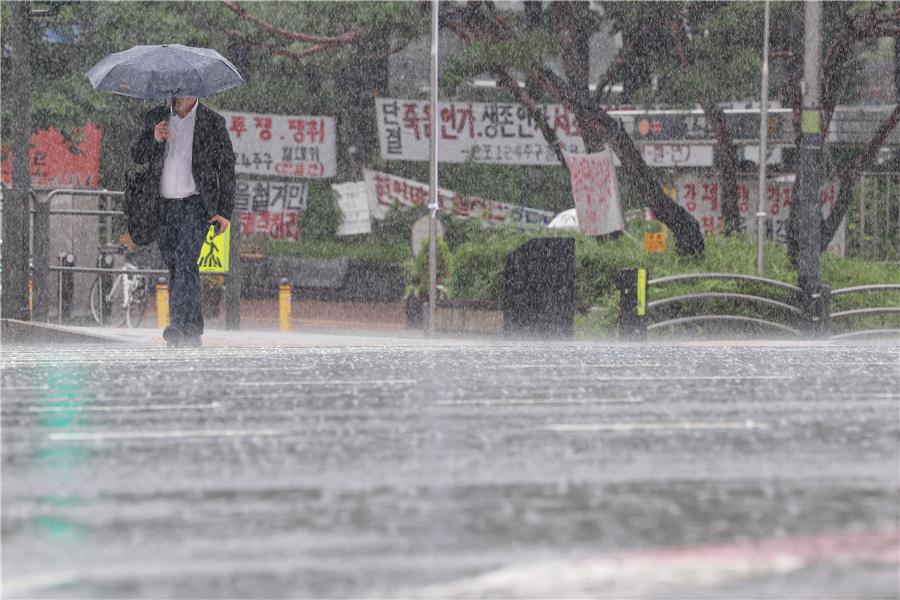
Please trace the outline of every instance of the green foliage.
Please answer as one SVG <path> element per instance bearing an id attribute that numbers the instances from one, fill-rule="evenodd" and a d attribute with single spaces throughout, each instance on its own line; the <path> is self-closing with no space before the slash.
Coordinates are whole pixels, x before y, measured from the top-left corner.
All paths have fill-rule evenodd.
<path id="1" fill-rule="evenodd" d="M 429 285 L 430 269 L 429 265 L 430 261 L 429 253 L 430 245 L 430 240 L 426 238 L 422 242 L 419 252 L 414 259 L 407 261 L 406 267 L 407 283 L 406 295 L 419 295 L 427 290 Z M 447 295 L 446 285 L 449 275 L 453 269 L 454 258 L 449 249 L 447 243 L 439 236 L 436 241 L 436 283 L 440 290 L 439 295 Z"/>
<path id="2" fill-rule="evenodd" d="M 616 284 L 619 271 L 624 268 L 646 268 L 650 279 L 690 273 L 726 273 L 756 276 L 756 241 L 748 236 L 708 236 L 705 256 L 702 260 L 675 254 L 673 240 L 670 233 L 666 253 L 645 253 L 642 244 L 643 234 L 658 230 L 659 225 L 654 222 L 631 221 L 626 225 L 631 237 L 624 236 L 615 242 L 600 243 L 594 238 L 571 232 L 549 232 L 545 229 L 526 232 L 496 231 L 485 239 L 460 245 L 455 252 L 449 286 L 455 298 L 473 300 L 501 300 L 504 292 L 505 256 L 530 238 L 550 235 L 574 237 L 576 241 L 575 260 L 575 305 L 592 307 L 588 313 L 576 316 L 576 329 L 580 336 L 615 338 L 617 334 L 619 293 Z M 862 285 L 900 282 L 900 269 L 897 265 L 872 263 L 823 255 L 821 281 L 833 289 Z M 685 294 L 712 291 L 769 296 L 786 303 L 793 302 L 792 294 L 754 283 L 716 280 L 652 286 L 648 291 L 648 301 Z M 797 274 L 786 253 L 779 247 L 769 244 L 764 249 L 764 277 L 796 286 Z M 866 306 L 900 306 L 900 293 L 889 291 L 837 296 L 831 312 Z M 776 309 L 750 307 L 732 300 L 716 302 L 716 310 L 725 314 L 746 314 L 789 324 L 783 312 Z M 869 320 L 896 328 L 896 319 L 889 316 Z M 693 308 L 683 304 L 682 309 L 690 312 Z"/>
<path id="3" fill-rule="evenodd" d="M 450 274 L 450 286 L 456 298 L 471 300 L 502 300 L 504 287 L 504 276 L 506 256 L 529 238 L 528 234 L 500 228 L 492 231 L 493 235 L 481 240 L 461 244 L 454 253 L 453 267 Z"/>
<path id="4" fill-rule="evenodd" d="M 179 43 L 216 49 L 230 59 L 233 41 L 224 30 L 236 30 L 269 47 L 253 47 L 249 52 L 249 64 L 241 71 L 248 83 L 205 100 L 213 109 L 295 115 L 301 106 L 303 114 L 337 114 L 346 101 L 335 82 L 346 66 L 388 53 L 427 31 L 427 20 L 413 2 L 262 2 L 245 4 L 248 12 L 278 27 L 319 36 L 332 36 L 353 30 L 363 30 L 363 36 L 353 44 L 298 60 L 277 55 L 269 49 L 304 50 L 312 44 L 293 43 L 264 32 L 216 2 L 148 1 L 141 2 L 56 2 L 60 10 L 53 16 L 33 18 L 31 30 L 32 128 L 36 130 L 54 128 L 67 137 L 87 122 L 101 126 L 103 138 L 100 162 L 100 185 L 109 189 L 123 189 L 125 170 L 132 166 L 129 149 L 145 112 L 160 101 L 147 101 L 94 91 L 84 74 L 104 56 L 141 44 Z M 8 101 L 0 105 L 2 146 L 8 146 L 12 118 Z M 10 40 L 11 2 L 0 3 L 0 39 Z M 11 52 L 4 51 L 0 60 L 0 88 L 10 90 Z M 53 42 L 46 29 L 62 32 L 65 43 Z"/>
<path id="5" fill-rule="evenodd" d="M 334 238 L 338 229 L 343 221 L 343 214 L 339 206 L 335 193 L 329 189 L 327 192 L 313 193 L 314 190 L 310 190 L 306 210 L 303 211 L 300 222 L 300 232 L 302 239 L 310 241 L 320 241 Z"/>
<path id="6" fill-rule="evenodd" d="M 413 226 L 416 220 L 425 214 L 425 210 L 417 210 L 401 207 L 396 205 L 389 208 L 383 220 L 375 220 L 372 233 L 374 238 L 388 244 L 405 244 L 409 246 L 411 239 Z"/>

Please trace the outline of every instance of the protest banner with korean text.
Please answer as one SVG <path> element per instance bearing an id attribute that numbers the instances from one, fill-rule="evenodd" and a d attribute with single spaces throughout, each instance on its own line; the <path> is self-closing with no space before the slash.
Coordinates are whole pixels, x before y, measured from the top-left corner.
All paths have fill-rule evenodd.
<path id="1" fill-rule="evenodd" d="M 260 181 L 237 179 L 236 184 L 234 211 L 240 212 L 241 235 L 246 237 L 264 235 L 274 239 L 299 239 L 299 216 L 306 207 L 308 191 L 306 183 L 292 182 Z"/>
<path id="2" fill-rule="evenodd" d="M 698 221 L 704 234 L 708 235 L 724 233 L 724 223 L 722 215 L 719 178 L 716 174 L 684 173 L 677 180 L 675 200 Z M 765 214 L 766 239 L 786 244 L 788 219 L 793 199 L 794 182 L 769 180 L 766 185 Z M 738 179 L 738 203 L 741 220 L 740 232 L 755 234 L 757 227 L 758 183 L 755 179 Z M 828 216 L 833 208 L 839 184 L 833 181 L 826 181 L 821 190 L 821 209 L 823 218 Z M 830 243 L 827 251 L 843 258 L 846 248 L 846 218 Z"/>
<path id="3" fill-rule="evenodd" d="M 524 108 L 515 103 L 440 102 L 438 106 L 440 135 L 439 142 L 439 158 L 441 162 L 462 163 L 472 159 L 475 163 L 504 164 L 559 165 L 557 156 L 544 140 L 536 122 Z M 375 101 L 382 156 L 386 159 L 425 161 L 429 160 L 430 120 L 430 106 L 428 100 L 405 100 L 382 98 Z M 584 153 L 584 147 L 576 117 L 561 105 L 539 105 L 539 109 L 548 116 L 561 144 L 572 153 Z"/>
<path id="4" fill-rule="evenodd" d="M 579 230 L 588 235 L 595 236 L 607 234 L 624 229 L 618 186 L 612 152 L 607 148 L 604 152 L 580 155 L 563 152 L 570 175 L 573 195 L 579 223 Z"/>
<path id="5" fill-rule="evenodd" d="M 438 193 L 438 201 L 442 212 L 458 218 L 477 218 L 492 226 L 507 225 L 521 227 L 532 225 L 546 225 L 556 214 L 552 212 L 537 210 L 465 195 L 439 188 Z M 385 218 L 389 208 L 396 205 L 408 207 L 428 205 L 430 201 L 429 194 L 429 185 L 388 174 L 366 169 L 364 173 L 370 212 L 373 217 L 380 220 Z"/>
<path id="6" fill-rule="evenodd" d="M 42 130 L 32 134 L 30 138 L 31 144 L 30 173 L 32 186 L 50 188 L 68 188 L 97 187 L 98 181 L 102 132 L 96 125 L 87 125 L 77 132 L 79 140 L 76 145 L 79 154 L 72 154 L 62 134 L 54 129 Z M 11 156 L 8 148 L 4 148 L 4 157 L 0 166 L 0 180 L 11 186 Z"/>
<path id="7" fill-rule="evenodd" d="M 249 113 L 238 113 L 221 111 L 222 115 L 226 120 L 236 159 L 236 173 L 301 178 L 328 178 L 335 176 L 337 167 L 336 150 L 335 120 L 331 117 L 274 115 Z"/>
<path id="8" fill-rule="evenodd" d="M 487 164 L 538 165 L 550 166 L 559 165 L 556 154 L 547 144 L 536 122 L 526 110 L 517 103 L 442 102 L 438 104 L 440 129 L 439 161 L 449 163 L 473 162 Z M 430 109 L 429 101 L 382 98 L 375 101 L 381 151 L 386 160 L 429 161 Z M 712 146 L 697 146 L 647 144 L 638 146 L 648 165 L 658 167 L 690 166 L 695 167 L 712 167 Z M 536 107 L 548 120 L 564 149 L 573 154 L 583 154 L 585 150 L 578 122 L 575 116 L 560 104 L 549 104 Z M 612 114 L 628 129 L 634 119 L 632 114 L 618 116 L 613 110 Z"/>

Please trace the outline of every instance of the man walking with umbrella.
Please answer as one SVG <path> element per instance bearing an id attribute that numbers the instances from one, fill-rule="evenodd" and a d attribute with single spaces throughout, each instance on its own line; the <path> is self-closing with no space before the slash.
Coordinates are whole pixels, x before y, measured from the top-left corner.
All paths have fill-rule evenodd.
<path id="1" fill-rule="evenodd" d="M 168 99 L 169 106 L 161 105 L 149 111 L 131 149 L 133 161 L 147 165 L 144 196 L 158 197 L 161 205 L 161 223 L 154 236 L 170 274 L 170 324 L 162 334 L 170 346 L 200 347 L 203 324 L 199 298 L 199 257 L 210 223 L 215 226 L 215 235 L 222 234 L 228 226 L 233 209 L 235 186 L 235 160 L 225 118 L 198 102 L 198 97 L 211 95 L 243 84 L 244 80 L 233 65 L 214 50 L 173 44 L 139 46 L 106 56 L 86 74 L 95 89 L 143 99 Z"/>
<path id="2" fill-rule="evenodd" d="M 229 225 L 234 203 L 235 179 L 235 159 L 225 120 L 221 115 L 199 103 L 197 97 L 175 99 L 174 107 L 162 105 L 149 111 L 130 151 L 135 162 L 146 165 L 150 189 L 156 189 L 162 211 L 161 224 L 154 237 L 170 275 L 170 324 L 162 333 L 170 347 L 200 347 L 204 326 L 200 303 L 200 275 L 198 261 L 210 224 L 216 226 L 215 235 L 222 234 Z"/>

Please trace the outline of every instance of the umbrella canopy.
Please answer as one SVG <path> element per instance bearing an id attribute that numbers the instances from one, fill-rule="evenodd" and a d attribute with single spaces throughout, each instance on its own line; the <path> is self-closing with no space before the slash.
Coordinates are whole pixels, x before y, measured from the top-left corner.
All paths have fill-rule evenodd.
<path id="1" fill-rule="evenodd" d="M 159 99 L 197 97 L 205 97 L 243 84 L 244 80 L 234 66 L 215 50 L 185 46 L 180 44 L 162 45 L 139 45 L 125 51 L 108 55 L 88 71 L 87 75 L 94 89 L 144 99 Z"/>

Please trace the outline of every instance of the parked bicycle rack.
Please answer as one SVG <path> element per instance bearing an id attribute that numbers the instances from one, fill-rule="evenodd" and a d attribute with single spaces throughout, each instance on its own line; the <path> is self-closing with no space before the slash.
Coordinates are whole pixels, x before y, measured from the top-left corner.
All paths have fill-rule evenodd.
<path id="1" fill-rule="evenodd" d="M 50 192 L 43 201 L 38 201 L 33 197 L 33 207 L 31 211 L 34 221 L 34 249 L 32 258 L 34 265 L 34 320 L 46 322 L 49 317 L 49 272 L 58 272 L 60 280 L 59 307 L 59 318 L 61 323 L 64 315 L 68 321 L 72 305 L 72 273 L 98 273 L 102 275 L 113 275 L 124 272 L 131 274 L 159 275 L 168 276 L 167 270 L 76 267 L 74 254 L 66 253 L 65 261 L 60 255 L 58 266 L 51 265 L 49 256 L 50 240 L 50 215 L 123 216 L 124 212 L 116 210 L 94 210 L 50 209 L 51 200 L 57 195 L 122 197 L 125 193 L 120 191 L 73 189 L 57 189 Z M 225 325 L 227 329 L 240 329 L 240 290 L 241 286 L 240 263 L 240 239 L 239 226 L 232 229 L 230 271 L 221 274 L 232 284 L 226 287 Z M 101 276 L 101 299 L 103 285 Z M 69 311 L 64 314 L 64 307 Z"/>
<path id="2" fill-rule="evenodd" d="M 846 288 L 832 290 L 826 285 L 821 286 L 820 293 L 813 296 L 812 302 L 800 302 L 801 288 L 783 282 L 759 277 L 724 273 L 711 273 L 689 274 L 647 280 L 647 271 L 643 269 L 623 269 L 619 272 L 618 283 L 620 295 L 619 338 L 624 341 L 644 341 L 648 331 L 675 325 L 702 322 L 736 322 L 771 328 L 796 337 L 811 337 L 840 338 L 870 334 L 900 333 L 900 329 L 882 330 L 864 330 L 830 336 L 832 320 L 853 316 L 879 314 L 900 314 L 900 307 L 873 307 L 831 313 L 831 299 L 837 295 L 859 292 L 894 290 L 900 291 L 900 284 L 884 284 Z M 720 280 L 741 281 L 790 292 L 794 303 L 784 302 L 763 296 L 725 292 L 706 292 L 678 295 L 647 302 L 647 290 L 654 286 L 701 280 Z M 734 300 L 773 308 L 787 315 L 791 322 L 791 326 L 769 320 L 738 315 L 712 314 L 681 316 L 677 315 L 679 305 L 710 299 Z M 674 317 L 648 324 L 648 312 L 652 309 L 677 313 Z"/>

